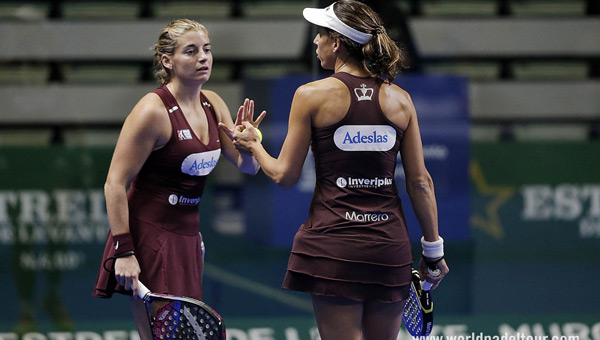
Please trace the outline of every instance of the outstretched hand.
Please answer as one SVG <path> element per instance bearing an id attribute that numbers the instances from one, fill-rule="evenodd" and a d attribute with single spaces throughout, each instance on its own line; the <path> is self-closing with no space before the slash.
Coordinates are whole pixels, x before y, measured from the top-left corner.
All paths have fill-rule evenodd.
<path id="1" fill-rule="evenodd" d="M 235 122 L 233 127 L 231 128 L 226 125 L 222 123 L 219 123 L 219 128 L 227 135 L 230 140 L 234 141 L 234 132 L 241 132 L 247 127 L 259 128 L 258 127 L 266 115 L 266 111 L 263 110 L 256 120 L 254 120 L 254 101 L 246 98 L 243 103 L 238 110 Z"/>

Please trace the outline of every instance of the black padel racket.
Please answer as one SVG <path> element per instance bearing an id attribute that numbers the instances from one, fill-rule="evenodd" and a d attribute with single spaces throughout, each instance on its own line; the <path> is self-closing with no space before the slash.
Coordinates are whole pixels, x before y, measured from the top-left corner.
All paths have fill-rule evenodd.
<path id="1" fill-rule="evenodd" d="M 418 271 L 413 269 L 412 272 L 412 279 L 408 301 L 406 303 L 403 314 L 403 320 L 409 334 L 415 337 L 422 337 L 427 336 L 430 334 L 433 327 L 433 303 L 430 291 L 432 284 L 426 281 L 421 281 L 421 279 Z M 439 269 L 429 272 L 435 276 L 439 275 Z"/>
<path id="2" fill-rule="evenodd" d="M 166 294 L 152 293 L 141 282 L 137 282 L 139 286 L 138 295 L 145 303 L 154 340 L 169 340 L 173 339 L 196 340 L 226 340 L 226 332 L 223 320 L 218 313 L 205 303 L 192 298 Z M 159 302 L 160 307 L 156 309 L 156 304 L 152 305 L 152 302 Z"/>

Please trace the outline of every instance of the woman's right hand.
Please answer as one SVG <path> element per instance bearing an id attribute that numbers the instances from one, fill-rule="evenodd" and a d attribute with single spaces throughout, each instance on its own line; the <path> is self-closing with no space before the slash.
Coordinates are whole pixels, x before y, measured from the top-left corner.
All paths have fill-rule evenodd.
<path id="1" fill-rule="evenodd" d="M 139 275 L 141 271 L 139 264 L 135 255 L 115 259 L 115 264 L 114 268 L 115 272 L 115 276 L 118 283 L 127 290 L 132 290 L 135 296 L 137 292 L 138 286 L 138 281 Z"/>
<path id="2" fill-rule="evenodd" d="M 449 272 L 449 268 L 444 258 L 442 258 L 436 261 L 435 265 L 435 269 L 440 271 L 433 275 L 429 270 L 431 269 L 426 260 L 422 257 L 419 262 L 419 267 L 420 277 L 424 280 L 430 282 L 432 285 L 431 289 L 436 289 L 443 279 Z"/>

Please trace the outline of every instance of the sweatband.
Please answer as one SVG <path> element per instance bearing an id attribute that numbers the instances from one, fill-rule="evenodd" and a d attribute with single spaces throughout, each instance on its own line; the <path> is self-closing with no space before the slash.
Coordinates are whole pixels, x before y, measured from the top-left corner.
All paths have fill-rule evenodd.
<path id="1" fill-rule="evenodd" d="M 445 256 L 444 255 L 443 243 L 444 243 L 443 239 L 441 236 L 437 241 L 431 242 L 426 241 L 422 236 L 421 241 L 421 242 L 423 250 L 422 255 L 428 258 L 432 258 L 433 259 L 441 257 Z"/>
<path id="2" fill-rule="evenodd" d="M 133 240 L 130 233 L 122 233 L 124 234 L 113 235 L 113 243 L 115 252 L 115 256 L 126 252 L 132 252 L 134 251 L 134 247 Z"/>

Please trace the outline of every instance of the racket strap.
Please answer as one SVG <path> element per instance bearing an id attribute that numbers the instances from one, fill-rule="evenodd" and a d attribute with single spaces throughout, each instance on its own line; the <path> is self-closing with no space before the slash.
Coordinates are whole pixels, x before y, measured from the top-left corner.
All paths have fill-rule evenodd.
<path id="1" fill-rule="evenodd" d="M 436 264 L 440 262 L 440 261 L 444 259 L 444 256 L 442 256 L 434 260 L 432 260 L 429 258 L 422 255 L 422 257 L 425 262 L 429 268 L 436 268 Z"/>
<path id="2" fill-rule="evenodd" d="M 131 256 L 135 255 L 134 251 L 129 251 L 127 252 L 116 254 L 113 256 L 109 257 L 105 260 L 103 264 L 103 268 L 107 271 L 112 272 L 114 272 L 114 263 L 118 258 L 122 258 Z M 109 269 L 107 266 L 109 261 L 113 261 Z"/>

